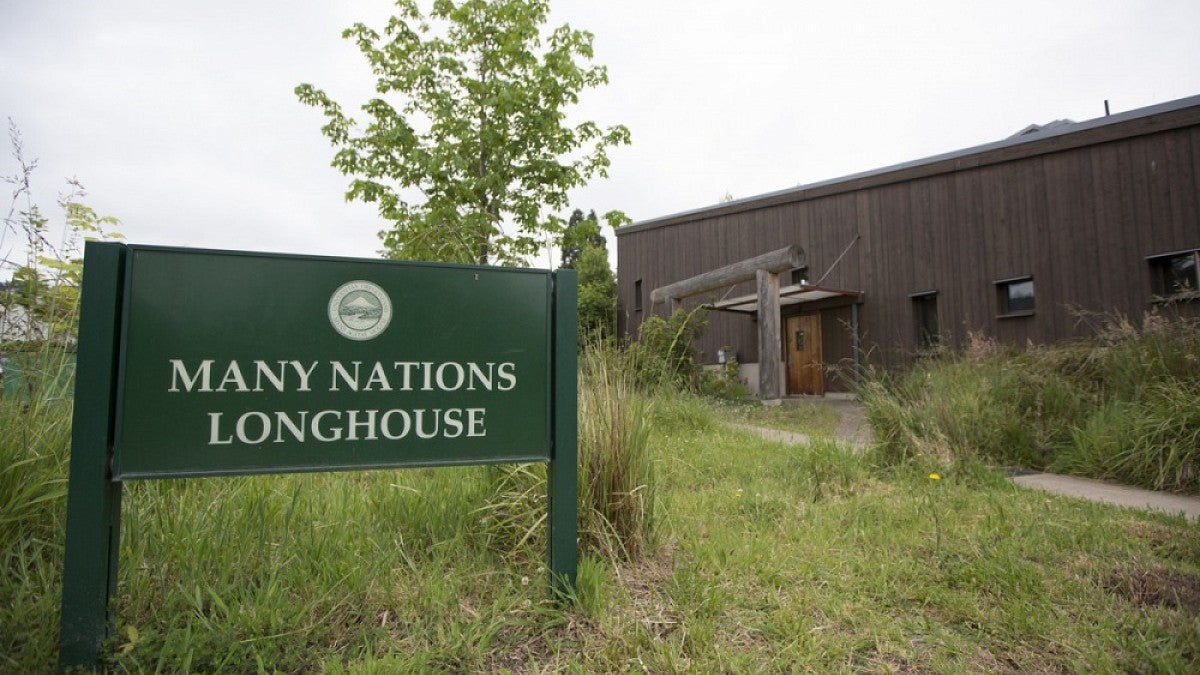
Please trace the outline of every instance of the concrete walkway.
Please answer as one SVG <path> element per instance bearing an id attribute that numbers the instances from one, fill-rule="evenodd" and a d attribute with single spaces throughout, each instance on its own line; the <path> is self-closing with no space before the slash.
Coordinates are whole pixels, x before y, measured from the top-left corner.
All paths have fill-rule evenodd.
<path id="1" fill-rule="evenodd" d="M 1096 480 L 1045 473 L 1031 473 L 1013 476 L 1013 480 L 1018 486 L 1041 490 L 1060 495 L 1121 506 L 1181 515 L 1192 521 L 1200 522 L 1200 498 L 1153 491 Z M 839 414 L 839 424 L 835 434 L 836 439 L 860 452 L 871 445 L 873 437 L 862 405 L 853 400 L 829 398 L 823 400 L 810 398 L 806 400 L 833 408 Z M 737 428 L 757 434 L 768 440 L 787 444 L 806 445 L 811 441 L 806 434 L 734 423 Z"/>
<path id="2" fill-rule="evenodd" d="M 1042 473 L 1013 476 L 1013 481 L 1019 486 L 1047 491 L 1055 494 L 1139 509 L 1157 511 L 1175 515 L 1183 515 L 1189 520 L 1200 521 L 1200 498 L 1148 490 L 1090 479 Z"/>
<path id="3" fill-rule="evenodd" d="M 865 416 L 865 408 L 859 403 L 851 399 L 829 399 L 826 404 L 832 406 L 839 416 L 839 425 L 835 432 L 835 436 L 838 441 L 848 444 L 857 451 L 862 451 L 871 446 L 874 440 L 873 431 Z"/>

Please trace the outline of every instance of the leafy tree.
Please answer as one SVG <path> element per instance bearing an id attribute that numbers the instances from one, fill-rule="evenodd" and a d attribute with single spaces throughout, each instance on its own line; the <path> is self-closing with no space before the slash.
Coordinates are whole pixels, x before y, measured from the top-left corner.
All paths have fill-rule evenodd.
<path id="1" fill-rule="evenodd" d="M 614 333 L 616 318 L 616 282 L 608 261 L 607 249 L 587 244 L 583 249 L 578 261 L 577 269 L 579 277 L 579 329 L 582 337 L 586 339 L 602 339 Z"/>
<path id="2" fill-rule="evenodd" d="M 564 223 L 554 214 L 567 206 L 567 191 L 585 184 L 592 176 L 607 176 L 607 148 L 629 142 L 629 130 L 621 125 L 603 128 L 588 120 L 571 127 L 565 123 L 567 107 L 578 102 L 579 92 L 608 82 L 606 68 L 591 65 L 593 35 L 564 25 L 543 36 L 548 0 L 434 0 L 427 17 L 413 0 L 397 0 L 397 11 L 381 32 L 358 23 L 343 31 L 343 37 L 354 40 L 377 78 L 378 95 L 361 107 L 371 121 L 361 130 L 324 91 L 303 83 L 295 91 L 301 102 L 321 109 L 327 119 L 322 131 L 338 149 L 331 164 L 353 179 L 345 197 L 378 204 L 379 213 L 393 225 L 379 233 L 388 257 L 431 260 L 520 263 L 541 248 L 546 235 L 558 236 Z M 397 98 L 396 106 L 382 97 Z M 409 201 L 415 191 L 422 199 Z"/>
<path id="3" fill-rule="evenodd" d="M 569 219 L 562 237 L 562 268 L 575 269 L 581 254 L 585 247 L 591 246 L 601 249 L 607 254 L 607 246 L 594 210 L 590 211 L 585 218 L 581 209 L 575 209 Z"/>

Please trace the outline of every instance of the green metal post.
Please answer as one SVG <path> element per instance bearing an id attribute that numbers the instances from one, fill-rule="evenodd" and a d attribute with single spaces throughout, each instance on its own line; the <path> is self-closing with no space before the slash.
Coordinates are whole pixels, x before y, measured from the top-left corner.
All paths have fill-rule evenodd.
<path id="1" fill-rule="evenodd" d="M 59 668 L 98 668 L 101 649 L 110 628 L 109 599 L 116 594 L 119 554 L 121 483 L 111 480 L 110 457 L 113 439 L 120 316 L 125 247 L 117 243 L 88 242 L 85 251 L 73 419 L 60 628 Z"/>
<path id="2" fill-rule="evenodd" d="M 551 590 L 560 597 L 574 591 L 577 566 L 577 404 L 578 321 L 577 272 L 567 269 L 554 273 L 553 402 L 553 440 L 552 457 L 547 470 L 548 476 L 549 540 L 548 563 Z"/>

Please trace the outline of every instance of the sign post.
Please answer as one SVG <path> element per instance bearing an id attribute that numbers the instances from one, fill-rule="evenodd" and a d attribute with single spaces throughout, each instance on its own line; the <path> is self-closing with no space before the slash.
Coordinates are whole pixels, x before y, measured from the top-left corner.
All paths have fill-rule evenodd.
<path id="1" fill-rule="evenodd" d="M 124 480 L 548 461 L 548 565 L 551 589 L 559 595 L 573 588 L 576 568 L 577 362 L 577 284 L 574 270 L 551 271 L 90 243 L 86 246 L 66 540 L 60 666 L 96 666 L 110 623 L 108 599 L 115 594 L 119 557 L 121 484 Z"/>
<path id="2" fill-rule="evenodd" d="M 110 467 L 116 390 L 116 360 L 125 250 L 119 243 L 86 243 L 85 266 L 87 277 L 82 289 L 73 419 L 60 628 L 60 666 L 95 666 L 109 625 L 109 598 L 116 594 L 120 531 L 121 482 L 112 480 Z"/>
<path id="3" fill-rule="evenodd" d="M 554 417 L 554 454 L 547 469 L 548 503 L 548 566 L 552 590 L 560 594 L 573 590 L 576 575 L 577 557 L 577 356 L 578 352 L 577 337 L 577 280 L 575 270 L 561 270 L 556 274 L 559 286 L 555 295 L 555 322 Z"/>

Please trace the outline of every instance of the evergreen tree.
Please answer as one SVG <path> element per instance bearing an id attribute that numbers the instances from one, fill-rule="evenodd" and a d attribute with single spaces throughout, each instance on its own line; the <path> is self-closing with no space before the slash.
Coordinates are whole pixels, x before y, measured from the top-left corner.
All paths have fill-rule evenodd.
<path id="1" fill-rule="evenodd" d="M 594 210 L 589 211 L 586 218 L 581 209 L 575 209 L 569 219 L 562 238 L 562 268 L 575 269 L 582 252 L 586 247 L 591 246 L 604 250 L 607 256 L 607 246 Z"/>

